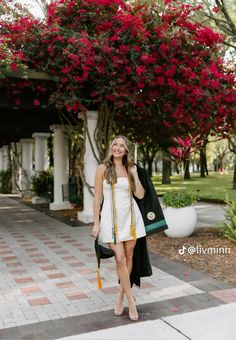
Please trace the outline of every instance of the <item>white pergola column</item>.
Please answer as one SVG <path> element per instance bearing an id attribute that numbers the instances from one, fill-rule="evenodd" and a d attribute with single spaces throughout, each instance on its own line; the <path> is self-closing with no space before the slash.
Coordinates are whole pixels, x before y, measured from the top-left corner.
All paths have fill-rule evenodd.
<path id="1" fill-rule="evenodd" d="M 31 181 L 33 166 L 33 146 L 34 140 L 30 138 L 31 139 L 21 139 L 20 141 L 22 149 L 22 172 L 21 185 L 22 191 L 30 190 L 31 188 Z"/>
<path id="2" fill-rule="evenodd" d="M 3 148 L 0 148 L 0 171 L 4 170 L 3 169 Z"/>
<path id="3" fill-rule="evenodd" d="M 72 208 L 72 207 L 68 199 L 63 200 L 63 192 L 62 185 L 69 185 L 69 173 L 68 175 L 69 170 L 68 147 L 68 140 L 64 132 L 66 128 L 62 125 L 54 125 L 49 128 L 54 132 L 54 202 L 50 203 L 50 210 L 59 210 L 68 209 Z"/>
<path id="4" fill-rule="evenodd" d="M 3 152 L 2 150 L 2 161 L 3 171 L 7 171 L 9 167 L 9 156 L 8 145 L 4 145 L 2 148 Z"/>
<path id="5" fill-rule="evenodd" d="M 47 152 L 47 140 L 50 135 L 49 133 L 35 133 L 31 136 L 35 139 L 35 169 L 36 173 L 38 171 L 47 170 L 49 165 L 49 162 Z"/>
<path id="6" fill-rule="evenodd" d="M 84 173 L 86 182 L 91 186 L 94 187 L 94 179 L 96 170 L 98 163 L 93 154 L 92 150 L 87 134 L 86 135 L 86 142 L 84 160 Z M 93 222 L 93 197 L 86 186 L 84 186 L 83 191 L 83 211 L 78 213 L 78 219 L 85 223 L 89 223 Z M 97 111 L 87 111 L 86 113 L 87 117 L 88 131 L 96 155 L 98 155 L 97 147 L 94 138 L 94 132 L 97 125 L 98 115 Z"/>

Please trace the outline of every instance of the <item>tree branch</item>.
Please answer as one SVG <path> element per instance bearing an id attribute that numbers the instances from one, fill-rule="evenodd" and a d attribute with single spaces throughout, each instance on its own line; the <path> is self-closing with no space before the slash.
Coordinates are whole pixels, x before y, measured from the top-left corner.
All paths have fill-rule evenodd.
<path id="1" fill-rule="evenodd" d="M 230 16 L 224 3 L 224 0 L 218 1 L 220 0 L 215 0 L 217 5 L 221 10 L 222 13 L 226 19 L 226 20 L 228 24 L 231 28 L 233 35 L 236 35 L 236 27 Z"/>

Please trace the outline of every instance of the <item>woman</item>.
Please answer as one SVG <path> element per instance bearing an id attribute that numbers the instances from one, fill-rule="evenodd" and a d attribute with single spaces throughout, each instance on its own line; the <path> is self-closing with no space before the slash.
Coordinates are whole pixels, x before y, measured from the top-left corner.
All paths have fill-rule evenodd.
<path id="1" fill-rule="evenodd" d="M 132 156 L 130 152 L 128 139 L 125 136 L 119 135 L 112 142 L 108 154 L 103 163 L 98 166 L 95 176 L 95 184 L 93 210 L 94 214 L 94 226 L 92 232 L 92 236 L 96 238 L 99 237 L 99 241 L 108 244 L 115 254 L 117 274 L 120 282 L 120 289 L 117 298 L 114 314 L 118 316 L 123 314 L 124 308 L 124 294 L 126 295 L 129 306 L 129 318 L 134 321 L 138 320 L 138 313 L 136 307 L 135 299 L 132 292 L 130 281 L 130 274 L 132 270 L 132 258 L 135 245 L 136 239 L 146 235 L 145 229 L 142 217 L 136 202 L 131 195 L 134 195 L 141 200 L 144 196 L 144 190 L 139 180 Z M 103 204 L 100 218 L 100 209 L 103 198 Z"/>

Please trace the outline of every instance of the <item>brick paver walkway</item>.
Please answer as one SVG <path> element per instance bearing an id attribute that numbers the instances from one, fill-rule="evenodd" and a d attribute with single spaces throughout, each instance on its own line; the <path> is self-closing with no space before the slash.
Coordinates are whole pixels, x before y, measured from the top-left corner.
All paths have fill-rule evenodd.
<path id="1" fill-rule="evenodd" d="M 83 227 L 73 228 L 22 204 L 16 200 L 2 195 L 0 201 L 0 339 L 53 339 L 87 331 L 125 322 L 129 322 L 127 315 L 117 318 L 113 314 L 113 309 L 117 287 L 117 282 L 114 259 L 102 260 L 102 276 L 103 286 L 102 290 L 97 290 L 96 263 L 93 245 L 93 240 L 90 236 L 91 227 Z M 235 301 L 236 297 L 236 289 L 226 284 L 186 268 L 174 262 L 156 255 L 151 255 L 151 260 L 153 267 L 153 276 L 143 279 L 141 289 L 134 288 L 140 315 L 140 321 L 205 308 Z M 96 323 L 90 323 L 95 317 Z"/>

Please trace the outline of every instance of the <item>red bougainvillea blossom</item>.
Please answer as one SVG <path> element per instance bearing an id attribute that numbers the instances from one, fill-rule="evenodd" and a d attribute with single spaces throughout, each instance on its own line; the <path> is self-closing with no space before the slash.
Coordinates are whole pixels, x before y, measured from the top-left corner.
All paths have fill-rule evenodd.
<path id="1" fill-rule="evenodd" d="M 22 51 L 15 51 L 8 46 L 8 42 L 5 38 L 1 37 L 0 38 L 0 78 L 4 78 L 5 77 L 13 72 L 18 72 L 19 74 L 23 74 L 26 69 L 26 65 L 24 65 L 24 61 L 25 61 Z"/>
<path id="2" fill-rule="evenodd" d="M 192 14 L 200 7 L 193 7 L 173 1 L 165 1 L 165 5 L 160 9 L 157 4 L 151 5 L 129 5 L 121 0 L 57 0 L 49 5 L 47 17 L 42 23 L 27 17 L 5 25 L 4 36 L 16 50 L 24 55 L 24 62 L 28 67 L 47 72 L 57 77 L 57 85 L 51 95 L 51 101 L 59 108 L 68 112 L 97 108 L 105 101 L 110 102 L 117 115 L 128 116 L 147 117 L 150 121 L 181 133 L 191 131 L 208 133 L 212 130 L 217 131 L 227 131 L 234 128 L 236 100 L 234 70 L 225 67 L 223 60 L 219 56 L 219 46 L 223 40 L 222 36 L 212 30 L 192 20 Z M 17 65 L 13 63 L 11 67 L 13 72 Z"/>

